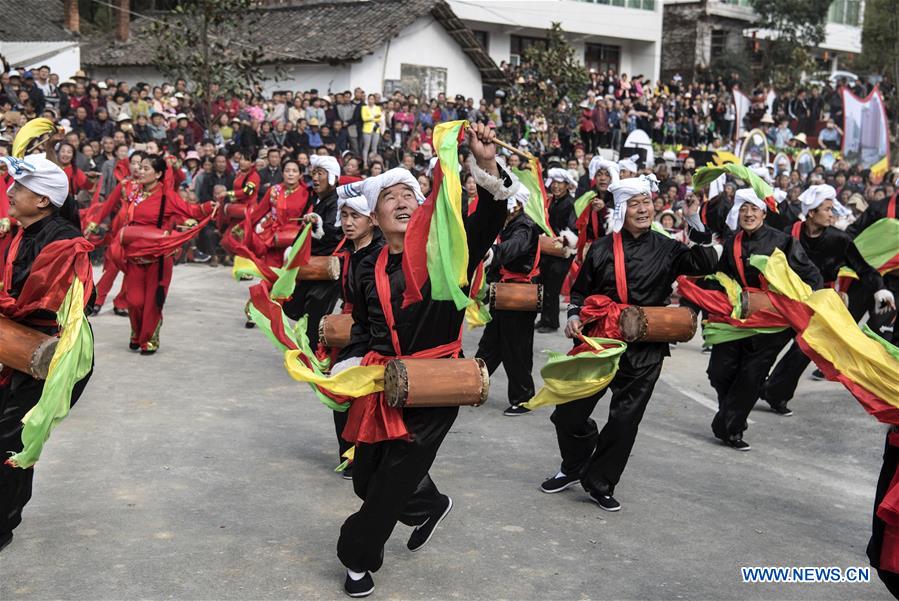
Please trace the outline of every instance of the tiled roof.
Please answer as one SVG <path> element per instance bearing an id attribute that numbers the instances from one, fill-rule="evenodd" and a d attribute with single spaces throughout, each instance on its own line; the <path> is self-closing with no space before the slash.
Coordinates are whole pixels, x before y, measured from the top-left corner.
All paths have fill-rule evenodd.
<path id="1" fill-rule="evenodd" d="M 421 17 L 430 14 L 443 25 L 481 71 L 485 82 L 499 83 L 504 76 L 489 55 L 478 45 L 471 31 L 459 21 L 444 0 L 294 0 L 290 2 L 271 2 L 260 10 L 259 21 L 253 39 L 264 40 L 264 63 L 302 62 L 334 64 L 358 60 L 372 52 Z M 130 40 L 125 44 L 115 42 L 113 33 L 85 41 L 81 50 L 81 61 L 86 66 L 147 66 L 152 64 L 153 46 L 147 34 L 152 14 L 132 20 Z"/>
<path id="2" fill-rule="evenodd" d="M 0 0 L 0 39 L 4 42 L 53 42 L 73 40 L 77 37 L 63 28 L 64 19 L 62 0 Z"/>

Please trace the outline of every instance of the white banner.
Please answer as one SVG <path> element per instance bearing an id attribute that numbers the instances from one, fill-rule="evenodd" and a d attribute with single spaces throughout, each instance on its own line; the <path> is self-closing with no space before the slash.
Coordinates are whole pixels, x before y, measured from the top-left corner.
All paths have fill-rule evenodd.
<path id="1" fill-rule="evenodd" d="M 875 87 L 869 96 L 862 99 L 843 87 L 842 93 L 844 118 L 842 148 L 843 158 L 851 164 L 856 164 L 865 170 L 874 167 L 878 171 L 885 171 L 889 161 L 889 138 L 888 125 L 884 103 L 879 88 Z"/>
<path id="2" fill-rule="evenodd" d="M 744 123 L 744 119 L 751 107 L 751 99 L 736 86 L 732 90 L 735 112 L 734 141 L 739 140 L 740 136 L 745 131 Z"/>

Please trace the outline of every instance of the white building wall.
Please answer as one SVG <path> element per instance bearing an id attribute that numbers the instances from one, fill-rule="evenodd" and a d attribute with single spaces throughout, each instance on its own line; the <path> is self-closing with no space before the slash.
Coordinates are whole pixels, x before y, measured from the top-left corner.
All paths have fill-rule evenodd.
<path id="1" fill-rule="evenodd" d="M 511 35 L 543 37 L 552 22 L 559 22 L 574 47 L 579 60 L 583 61 L 585 44 L 596 43 L 621 46 L 620 71 L 632 74 L 641 73 L 656 80 L 659 72 L 662 29 L 662 0 L 656 0 L 654 10 L 647 10 L 619 7 L 572 0 L 448 0 L 453 10 L 470 28 L 489 32 L 488 52 L 497 64 L 509 60 Z"/>
<path id="2" fill-rule="evenodd" d="M 826 36 L 825 40 L 820 47 L 824 49 L 853 53 L 857 54 L 861 52 L 862 45 L 861 40 L 861 27 L 846 25 L 835 23 L 827 23 L 826 28 Z"/>
<path id="3" fill-rule="evenodd" d="M 280 79 L 271 79 L 265 82 L 263 86 L 266 96 L 277 90 L 304 90 L 317 89 L 320 94 L 343 92 L 354 87 L 350 77 L 351 73 L 351 65 L 339 65 L 335 66 L 318 64 L 293 64 L 283 66 L 284 73 Z M 266 74 L 270 77 L 274 77 L 274 69 L 268 69 Z"/>
<path id="4" fill-rule="evenodd" d="M 53 42 L 6 42 L 0 41 L 0 52 L 12 66 L 30 69 L 45 65 L 49 66 L 52 72 L 60 75 L 61 80 L 71 77 L 80 67 L 80 49 L 77 41 Z"/>
<path id="5" fill-rule="evenodd" d="M 429 15 L 419 19 L 377 50 L 351 66 L 351 76 L 353 87 L 360 86 L 367 92 L 382 92 L 384 79 L 399 80 L 401 76 L 401 64 L 407 64 L 445 68 L 447 72 L 447 94 L 461 94 L 478 100 L 482 95 L 482 85 L 480 72 L 468 56 L 464 53 L 459 45 L 434 18 Z"/>

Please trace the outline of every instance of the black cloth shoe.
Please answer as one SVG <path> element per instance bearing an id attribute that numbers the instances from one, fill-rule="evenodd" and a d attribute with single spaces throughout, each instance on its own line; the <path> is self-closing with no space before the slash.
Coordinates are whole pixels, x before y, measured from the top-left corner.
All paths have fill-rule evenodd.
<path id="1" fill-rule="evenodd" d="M 560 492 L 571 486 L 577 484 L 580 480 L 579 476 L 569 476 L 559 472 L 557 475 L 544 481 L 540 487 L 541 491 L 548 494 L 552 494 Z"/>
<path id="2" fill-rule="evenodd" d="M 543 321 L 539 320 L 534 324 L 534 329 L 536 330 L 540 328 L 545 326 L 545 324 Z"/>
<path id="3" fill-rule="evenodd" d="M 153 355 L 156 353 L 156 349 L 145 349 L 140 351 L 140 355 L 145 356 Z"/>
<path id="4" fill-rule="evenodd" d="M 810 378 L 817 381 L 821 381 L 826 379 L 825 375 L 823 373 L 820 369 L 815 369 L 812 373 Z"/>
<path id="5" fill-rule="evenodd" d="M 125 309 L 114 308 L 113 310 L 115 315 L 124 317 L 128 317 L 128 311 Z"/>
<path id="6" fill-rule="evenodd" d="M 741 439 L 724 439 L 723 442 L 726 445 L 736 450 L 741 451 L 747 451 L 751 450 L 750 444 L 740 438 Z"/>
<path id="7" fill-rule="evenodd" d="M 793 416 L 793 410 L 789 409 L 786 402 L 777 402 L 767 401 L 773 413 L 783 416 Z"/>
<path id="8" fill-rule="evenodd" d="M 347 572 L 344 589 L 348 596 L 357 598 L 366 597 L 374 591 L 374 583 L 370 572 L 365 572 L 365 574 L 360 580 L 353 580 Z"/>
<path id="9" fill-rule="evenodd" d="M 101 306 L 99 305 L 93 305 L 89 310 L 87 313 L 89 316 L 94 315 L 98 315 L 101 310 Z"/>
<path id="10" fill-rule="evenodd" d="M 550 326 L 549 326 L 544 325 L 537 328 L 537 332 L 540 333 L 546 334 L 547 333 L 553 333 L 559 330 L 557 329 L 559 328 L 554 328 Z"/>
<path id="11" fill-rule="evenodd" d="M 599 505 L 601 509 L 610 512 L 616 512 L 621 509 L 621 505 L 612 495 L 596 493 L 588 490 L 588 495 L 591 500 Z"/>
<path id="12" fill-rule="evenodd" d="M 346 467 L 342 473 L 342 478 L 346 480 L 352 480 L 352 477 L 353 469 L 351 465 L 347 467 Z"/>
<path id="13" fill-rule="evenodd" d="M 432 514 L 425 522 L 414 529 L 407 543 L 407 547 L 410 551 L 415 552 L 419 550 L 429 541 L 438 525 L 442 522 L 452 509 L 453 505 L 453 501 L 449 496 L 445 496 L 446 502 L 445 508 L 438 513 Z"/>
<path id="14" fill-rule="evenodd" d="M 515 404 L 507 408 L 503 411 L 503 416 L 517 416 L 526 415 L 532 412 L 531 410 L 519 404 Z"/>
<path id="15" fill-rule="evenodd" d="M 245 327 L 246 329 L 250 329 L 255 328 L 256 324 L 253 322 L 248 320 L 248 321 L 245 322 Z"/>
<path id="16" fill-rule="evenodd" d="M 138 343 L 130 342 L 129 345 L 129 349 L 133 351 L 136 351 L 140 349 L 140 345 Z"/>
<path id="17" fill-rule="evenodd" d="M 197 263 L 205 263 L 209 262 L 212 258 L 211 256 L 199 250 L 194 250 L 192 262 Z"/>
<path id="18" fill-rule="evenodd" d="M 1 551 L 10 544 L 13 538 L 13 532 L 8 532 L 0 533 L 0 551 Z"/>

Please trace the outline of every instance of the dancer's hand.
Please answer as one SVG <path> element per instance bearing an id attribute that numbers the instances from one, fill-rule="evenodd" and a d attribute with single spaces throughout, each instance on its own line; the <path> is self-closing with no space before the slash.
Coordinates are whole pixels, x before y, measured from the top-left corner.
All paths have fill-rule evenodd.
<path id="1" fill-rule="evenodd" d="M 573 316 L 567 321 L 565 329 L 565 333 L 566 337 L 571 338 L 575 338 L 581 335 L 582 329 L 582 323 L 579 317 Z"/>
<path id="2" fill-rule="evenodd" d="M 471 153 L 474 157 L 477 164 L 480 168 L 491 175 L 498 176 L 499 172 L 496 163 L 496 145 L 494 144 L 495 134 L 495 130 L 482 123 L 472 123 L 469 129 L 469 138 L 468 142 Z"/>

